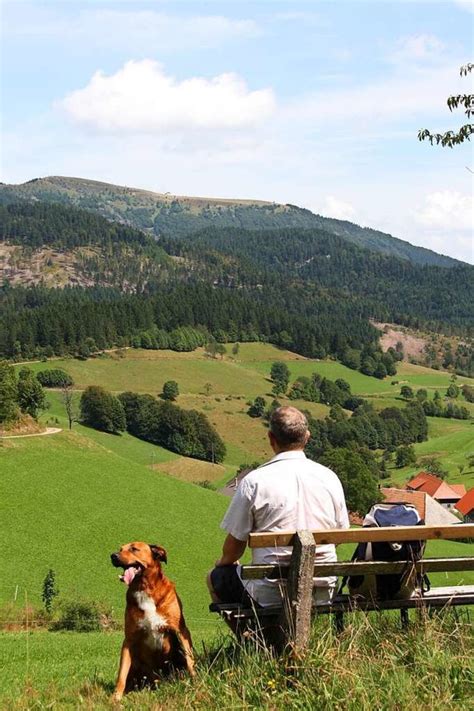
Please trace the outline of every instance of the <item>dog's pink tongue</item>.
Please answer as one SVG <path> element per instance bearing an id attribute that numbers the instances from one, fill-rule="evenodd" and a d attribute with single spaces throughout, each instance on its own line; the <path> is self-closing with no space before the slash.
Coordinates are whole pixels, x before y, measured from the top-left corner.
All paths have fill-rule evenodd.
<path id="1" fill-rule="evenodd" d="M 124 572 L 120 579 L 127 585 L 130 585 L 136 575 L 139 571 L 139 568 L 129 567 Z"/>

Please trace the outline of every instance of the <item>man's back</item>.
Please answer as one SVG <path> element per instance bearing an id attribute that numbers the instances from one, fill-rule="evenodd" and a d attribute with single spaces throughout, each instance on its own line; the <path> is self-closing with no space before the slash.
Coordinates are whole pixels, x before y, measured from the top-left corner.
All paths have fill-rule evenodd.
<path id="1" fill-rule="evenodd" d="M 334 472 L 306 458 L 302 450 L 280 452 L 266 464 L 252 472 L 243 479 L 221 526 L 239 540 L 246 540 L 249 532 L 290 530 L 348 528 L 349 524 L 342 485 Z M 262 604 L 270 604 L 280 601 L 279 585 L 277 581 L 264 580 L 260 581 L 245 581 L 246 589 L 252 597 Z M 292 548 L 263 548 L 252 550 L 252 563 L 288 563 Z M 328 561 L 336 560 L 335 546 L 318 546 L 316 556 L 320 560 Z M 314 582 L 319 587 L 328 587 L 333 583 L 333 579 L 319 579 Z"/>

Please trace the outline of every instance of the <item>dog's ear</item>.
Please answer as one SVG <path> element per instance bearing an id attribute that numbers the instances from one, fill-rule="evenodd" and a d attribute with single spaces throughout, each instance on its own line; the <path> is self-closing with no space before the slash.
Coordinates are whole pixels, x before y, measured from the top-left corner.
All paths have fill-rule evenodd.
<path id="1" fill-rule="evenodd" d="M 149 544 L 153 557 L 155 560 L 159 560 L 165 563 L 167 563 L 167 554 L 166 550 L 162 547 L 154 544 Z"/>

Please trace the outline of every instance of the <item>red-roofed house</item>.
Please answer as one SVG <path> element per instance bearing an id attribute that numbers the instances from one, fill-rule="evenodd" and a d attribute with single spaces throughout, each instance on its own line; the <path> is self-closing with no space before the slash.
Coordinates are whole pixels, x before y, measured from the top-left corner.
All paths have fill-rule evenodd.
<path id="1" fill-rule="evenodd" d="M 469 523 L 474 523 L 474 486 L 459 500 L 455 506 L 458 511 L 462 514 L 464 518 L 464 522 Z"/>
<path id="2" fill-rule="evenodd" d="M 406 489 L 410 491 L 416 491 L 425 493 L 432 497 L 442 505 L 449 509 L 455 506 L 462 497 L 466 488 L 461 485 L 455 485 L 451 486 L 438 477 L 426 472 L 421 472 L 406 484 Z"/>
<path id="3" fill-rule="evenodd" d="M 421 472 L 418 474 L 407 483 L 406 488 L 410 490 L 417 490 L 424 484 L 428 481 L 433 480 L 442 481 L 434 475 L 427 472 Z"/>

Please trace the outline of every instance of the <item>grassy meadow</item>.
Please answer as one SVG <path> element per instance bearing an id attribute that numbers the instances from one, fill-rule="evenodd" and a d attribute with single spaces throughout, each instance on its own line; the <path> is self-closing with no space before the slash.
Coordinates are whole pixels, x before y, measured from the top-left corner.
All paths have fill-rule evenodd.
<path id="1" fill-rule="evenodd" d="M 315 621 L 311 647 L 307 656 L 287 663 L 250 644 L 245 649 L 220 636 L 198 651 L 196 679 L 182 678 L 163 682 L 154 690 L 135 692 L 125 696 L 121 705 L 125 709 L 157 711 L 166 710 L 268 709 L 274 711 L 282 709 L 327 709 L 331 711 L 370 709 L 414 711 L 422 707 L 428 711 L 472 709 L 474 640 L 462 611 L 456 616 L 449 614 L 415 620 L 407 631 L 401 631 L 397 619 L 387 614 L 358 615 L 351 619 L 343 635 L 336 636 L 326 618 Z M 0 692 L 6 708 L 18 710 L 61 708 L 109 709 L 120 645 L 120 635 L 116 633 L 21 633 L 0 634 L 0 649 L 6 661 L 0 680 Z"/>
<path id="2" fill-rule="evenodd" d="M 43 580 L 49 568 L 54 569 L 62 598 L 96 600 L 109 606 L 114 617 L 121 619 L 125 590 L 110 562 L 110 554 L 123 543 L 133 540 L 142 540 L 163 545 L 169 553 L 168 576 L 177 581 L 187 614 L 194 620 L 193 628 L 201 637 L 216 623 L 207 613 L 207 595 L 204 584 L 204 575 L 219 553 L 222 536 L 219 525 L 228 500 L 216 493 L 154 471 L 114 453 L 77 431 L 64 432 L 55 435 L 7 441 L 0 449 L 1 493 L 0 539 L 7 544 L 11 560 L 20 561 L 0 583 L 0 600 L 3 604 L 17 602 L 11 613 L 29 603 L 39 606 Z"/>
<path id="3" fill-rule="evenodd" d="M 82 361 L 69 359 L 31 365 L 36 371 L 61 366 L 74 377 L 77 401 L 86 385 L 99 384 L 115 392 L 130 390 L 159 394 L 165 380 L 176 379 L 180 386 L 179 405 L 204 411 L 226 442 L 228 455 L 221 466 L 185 458 L 126 434 L 113 436 L 76 424 L 69 432 L 59 391 L 48 391 L 49 408 L 42 416 L 42 422 L 64 428 L 60 433 L 44 437 L 0 440 L 0 535 L 12 564 L 0 582 L 0 625 L 11 630 L 0 633 L 0 658 L 4 660 L 0 683 L 0 708 L 107 708 L 121 641 L 120 631 L 96 633 L 49 632 L 44 629 L 25 630 L 25 616 L 41 606 L 42 582 L 49 568 L 54 569 L 59 590 L 58 605 L 74 599 L 98 601 L 120 625 L 126 591 L 108 557 L 122 543 L 136 539 L 162 544 L 170 556 L 166 574 L 176 583 L 196 646 L 201 652 L 197 683 L 171 682 L 157 695 L 146 692 L 130 696 L 123 707 L 144 709 L 285 708 L 365 708 L 372 704 L 382 708 L 414 708 L 439 696 L 444 708 L 458 708 L 473 677 L 466 660 L 467 638 L 454 650 L 450 633 L 438 626 L 414 628 L 409 645 L 404 636 L 382 649 L 373 666 L 366 664 L 367 648 L 396 619 L 390 613 L 380 625 L 378 615 L 358 616 L 340 641 L 334 637 L 326 620 L 317 621 L 318 636 L 307 664 L 295 682 L 298 696 L 283 677 L 280 664 L 265 656 L 261 675 L 256 656 L 238 651 L 239 665 L 234 664 L 222 647 L 229 644 L 222 621 L 209 614 L 204 577 L 218 555 L 224 535 L 218 526 L 229 501 L 220 494 L 195 484 L 208 479 L 218 489 L 242 463 L 270 457 L 264 424 L 247 416 L 248 401 L 261 394 L 271 403 L 270 367 L 274 360 L 286 360 L 293 378 L 317 372 L 332 379 L 342 377 L 350 383 L 354 394 L 366 396 L 378 407 L 405 404 L 399 397 L 401 383 L 443 392 L 450 382 L 450 375 L 403 363 L 396 376 L 379 382 L 332 361 L 312 361 L 267 344 L 241 344 L 239 356 L 210 361 L 201 350 L 191 353 L 127 350 L 124 357 L 110 356 Z M 474 471 L 458 469 L 474 451 L 472 422 L 429 418 L 429 441 L 415 446 L 418 457 L 437 455 L 449 472 L 449 481 L 474 485 Z M 429 556 L 467 556 L 465 543 L 429 542 Z M 433 584 L 474 584 L 473 572 L 431 575 Z M 317 418 L 328 415 L 328 406 L 296 401 L 295 405 L 309 409 Z M 419 468 L 390 470 L 391 481 L 401 483 Z M 213 663 L 203 651 L 202 644 L 221 650 Z M 339 559 L 350 559 L 353 546 L 340 546 Z M 432 650 L 423 652 L 421 642 L 428 634 Z M 424 665 L 422 673 L 414 672 L 415 660 Z M 317 677 L 311 669 L 327 669 L 327 674 Z M 362 638 L 365 656 L 355 653 Z M 441 671 L 444 666 L 452 676 L 446 681 Z"/>
<path id="4" fill-rule="evenodd" d="M 196 409 L 205 413 L 226 443 L 227 453 L 223 470 L 206 464 L 194 465 L 186 459 L 124 435 L 113 444 L 113 451 L 133 454 L 135 461 L 153 466 L 164 463 L 166 472 L 188 481 L 209 480 L 218 486 L 226 481 L 241 463 L 266 460 L 269 453 L 265 429 L 260 420 L 255 420 L 247 416 L 248 402 L 262 394 L 269 404 L 273 398 L 269 376 L 272 362 L 283 359 L 289 367 L 292 381 L 302 375 L 310 376 L 314 371 L 333 380 L 342 378 L 349 382 L 354 394 L 365 397 L 378 409 L 391 406 L 404 407 L 406 402 L 400 397 L 400 385 L 407 384 L 415 390 L 422 387 L 427 389 L 430 398 L 437 389 L 443 396 L 450 383 L 450 374 L 407 363 L 398 364 L 398 375 L 380 380 L 366 376 L 335 361 L 311 360 L 269 344 L 242 343 L 236 358 L 228 354 L 221 359 L 209 359 L 201 348 L 191 353 L 127 349 L 121 358 L 114 354 L 85 361 L 71 359 L 54 361 L 50 364 L 36 363 L 30 365 L 36 371 L 52 366 L 63 368 L 73 376 L 78 392 L 90 384 L 100 384 L 116 393 L 126 389 L 154 394 L 160 393 L 165 381 L 173 379 L 179 383 L 180 393 L 177 403 L 186 408 Z M 443 418 L 429 418 L 429 440 L 414 447 L 420 457 L 435 456 L 440 458 L 454 483 L 464 483 L 468 486 L 474 484 L 474 470 L 466 469 L 461 475 L 458 467 L 466 463 L 466 457 L 474 452 L 473 424 L 469 421 L 450 420 Z M 64 427 L 64 413 L 59 394 L 50 391 L 48 397 L 51 406 L 43 419 L 56 417 Z M 324 404 L 292 401 L 296 406 L 309 410 L 314 417 L 326 417 L 330 409 Z M 402 482 L 420 467 L 390 471 L 393 482 Z M 107 436 L 92 431 L 87 435 L 106 446 Z M 474 417 L 474 405 L 459 397 L 459 403 L 468 408 Z M 459 377 L 456 382 L 461 385 L 470 379 Z M 211 388 L 206 392 L 207 383 Z"/>

